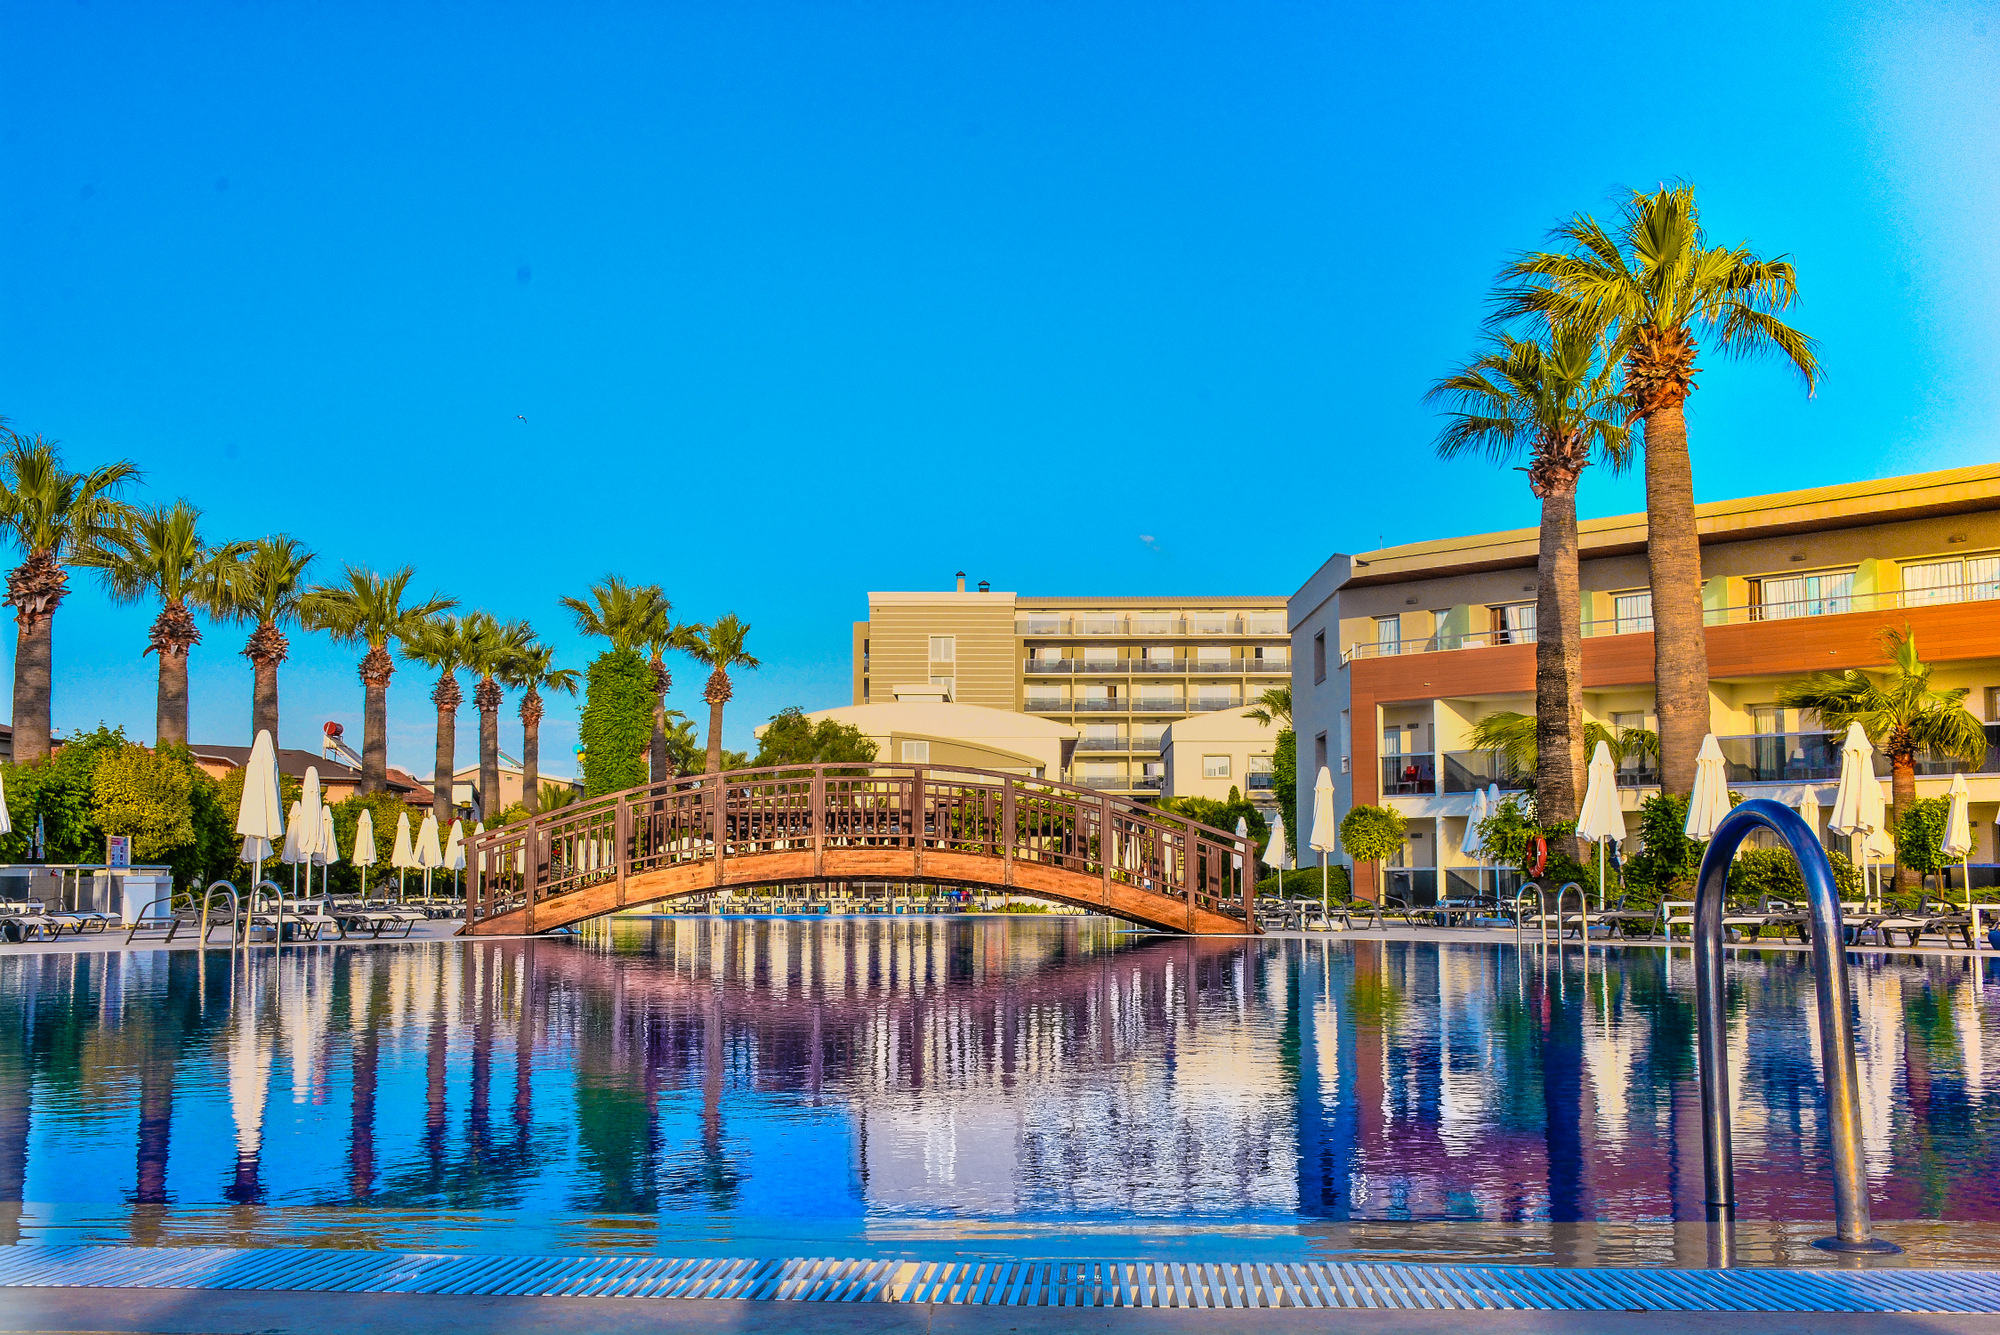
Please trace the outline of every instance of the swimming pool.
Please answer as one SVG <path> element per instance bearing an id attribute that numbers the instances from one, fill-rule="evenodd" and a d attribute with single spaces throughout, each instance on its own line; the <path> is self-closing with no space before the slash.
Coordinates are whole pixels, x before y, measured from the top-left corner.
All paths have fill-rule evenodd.
<path id="1" fill-rule="evenodd" d="M 1167 1255 L 1193 1248 L 1270 1256 L 1356 1249 L 1380 1254 L 1662 1260 L 1699 1254 L 1702 1174 L 1689 955 L 1652 948 L 1517 949 L 1510 940 L 1186 939 L 1136 935 L 1105 919 L 1001 918 L 713 919 L 622 919 L 579 938 L 266 950 L 0 957 L 0 1241 L 267 1244 L 475 1251 L 634 1251 L 678 1255 Z M 1931 1261 L 2000 1256 L 2000 1022 L 1993 1014 L 2000 964 L 1954 957 L 1853 956 L 1867 1155 L 1878 1229 Z M 1738 1195 L 1745 1239 L 1779 1260 L 1824 1231 L 1831 1204 L 1808 957 L 1794 952 L 1739 953 L 1728 962 Z"/>

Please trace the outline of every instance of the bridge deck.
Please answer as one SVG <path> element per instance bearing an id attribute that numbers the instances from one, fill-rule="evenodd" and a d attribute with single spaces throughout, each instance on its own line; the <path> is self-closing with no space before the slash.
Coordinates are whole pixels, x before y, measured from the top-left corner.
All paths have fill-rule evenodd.
<path id="1" fill-rule="evenodd" d="M 467 844 L 467 934 L 512 934 L 548 931 L 623 908 L 730 888 L 819 881 L 913 881 L 1013 891 L 1094 909 L 1155 928 L 1206 935 L 1253 933 L 1254 843 L 1107 793 L 991 772 L 875 764 L 755 770 L 677 779 L 577 804 L 475 837 Z"/>

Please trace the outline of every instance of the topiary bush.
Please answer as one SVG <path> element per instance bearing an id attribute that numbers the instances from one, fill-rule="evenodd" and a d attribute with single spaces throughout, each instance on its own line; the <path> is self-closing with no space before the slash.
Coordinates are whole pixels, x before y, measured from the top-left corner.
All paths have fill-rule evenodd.
<path id="1" fill-rule="evenodd" d="M 1402 848 L 1408 821 L 1401 812 L 1385 807 L 1359 803 L 1351 808 L 1339 825 L 1340 845 L 1354 862 L 1383 861 L 1395 855 Z"/>
<path id="2" fill-rule="evenodd" d="M 586 796 L 592 797 L 640 786 L 648 781 L 647 748 L 651 740 L 654 678 L 649 661 L 635 650 L 610 650 L 598 657 L 587 669 L 585 706 L 579 723 Z"/>

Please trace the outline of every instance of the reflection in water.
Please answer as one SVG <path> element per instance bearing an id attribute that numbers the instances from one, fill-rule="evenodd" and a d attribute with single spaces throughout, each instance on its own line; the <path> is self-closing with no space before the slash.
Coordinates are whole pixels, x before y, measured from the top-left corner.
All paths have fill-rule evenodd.
<path id="1" fill-rule="evenodd" d="M 857 1249 L 927 1238 L 992 1249 L 1046 1250 L 1052 1237 L 1094 1235 L 1099 1253 L 1219 1229 L 1291 1250 L 1361 1236 L 1385 1221 L 1434 1221 L 1431 1235 L 1467 1239 L 1532 1222 L 1548 1240 L 1568 1223 L 1665 1224 L 1702 1215 L 1690 961 L 1651 949 L 1612 954 L 1610 970 L 1508 944 L 1139 938 L 1100 921 L 971 919 L 723 920 L 624 920 L 586 938 L 265 951 L 0 957 L 0 1240 L 243 1240 L 504 1250 L 589 1246 L 663 1251 Z M 1995 1139 L 1994 962 L 1857 956 L 1867 1158 L 1880 1220 L 2000 1221 Z M 1801 954 L 1739 955 L 1728 966 L 1739 1201 L 1746 1219 L 1818 1221 L 1831 1206 L 1809 968 Z"/>

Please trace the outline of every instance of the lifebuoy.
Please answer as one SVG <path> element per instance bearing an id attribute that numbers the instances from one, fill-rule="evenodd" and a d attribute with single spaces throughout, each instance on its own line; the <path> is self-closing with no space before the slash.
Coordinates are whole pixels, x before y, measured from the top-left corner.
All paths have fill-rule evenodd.
<path id="1" fill-rule="evenodd" d="M 1534 855 L 1530 870 L 1530 874 L 1535 877 L 1540 877 L 1545 871 L 1547 862 L 1548 848 L 1546 838 L 1537 836 L 1533 841 Z"/>

